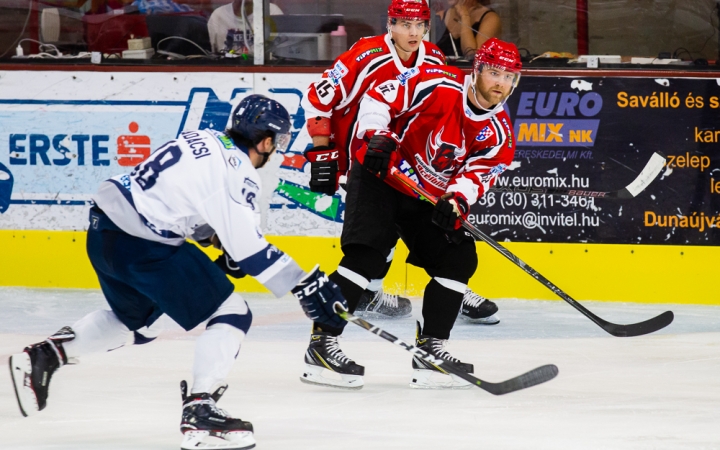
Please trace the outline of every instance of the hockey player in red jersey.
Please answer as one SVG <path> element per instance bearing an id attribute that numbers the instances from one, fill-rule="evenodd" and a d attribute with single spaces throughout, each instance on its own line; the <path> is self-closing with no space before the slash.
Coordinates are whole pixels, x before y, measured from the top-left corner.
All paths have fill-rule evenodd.
<path id="1" fill-rule="evenodd" d="M 429 29 L 431 14 L 426 0 L 392 0 L 388 9 L 387 34 L 360 39 L 351 49 L 339 56 L 332 67 L 324 72 L 320 79 L 309 86 L 302 101 L 302 106 L 308 119 L 307 126 L 314 145 L 305 154 L 311 166 L 310 190 L 332 196 L 337 190 L 340 177 L 346 174 L 351 164 L 351 156 L 363 142 L 353 137 L 357 127 L 357 111 L 360 100 L 367 90 L 388 79 L 392 79 L 424 63 L 445 64 L 445 58 L 442 52 L 433 44 L 422 39 Z M 403 317 L 411 315 L 410 300 L 385 293 L 381 289 L 382 279 L 373 281 L 364 297 L 362 307 L 358 310 L 385 317 Z M 392 254 L 385 267 L 389 269 Z"/>
<path id="2" fill-rule="evenodd" d="M 381 83 L 368 92 L 360 104 L 357 136 L 367 142 L 355 154 L 347 186 L 346 213 L 341 242 L 344 255 L 338 270 L 329 276 L 341 289 L 353 311 L 369 280 L 376 278 L 379 268 L 399 235 L 411 251 L 407 262 L 425 269 L 431 279 L 425 289 L 423 301 L 423 327 L 418 324 L 416 345 L 437 358 L 452 361 L 471 373 L 474 367 L 451 356 L 444 348 L 463 300 L 467 285 L 478 264 L 474 241 L 460 228 L 461 218 L 467 218 L 471 207 L 494 183 L 498 175 L 508 168 L 514 156 L 511 120 L 503 110 L 503 105 L 519 80 L 520 57 L 514 45 L 491 38 L 477 51 L 472 76 L 467 77 L 458 69 L 444 66 L 422 65 L 411 73 Z M 454 388 L 468 386 L 463 380 L 445 376 L 443 370 L 413 357 L 414 374 L 410 386 L 421 388 Z M 342 387 L 361 386 L 364 369 L 346 356 L 333 340 L 332 362 L 341 362 L 333 370 L 352 383 L 333 383 Z M 433 207 L 388 174 L 390 167 L 396 167 L 441 200 Z M 306 356 L 305 380 L 319 384 L 334 384 L 323 377 L 312 340 Z M 318 324 L 316 328 L 331 336 L 338 336 L 343 330 Z"/>
<path id="3" fill-rule="evenodd" d="M 321 79 L 310 85 L 302 101 L 302 106 L 308 119 L 307 124 L 308 131 L 313 141 L 313 147 L 305 151 L 305 155 L 311 165 L 310 190 L 332 196 L 337 191 L 340 178 L 349 170 L 354 152 L 360 148 L 362 141 L 354 137 L 357 130 L 357 112 L 360 100 L 365 92 L 373 86 L 408 73 L 414 68 L 426 63 L 443 65 L 446 61 L 443 54 L 434 44 L 421 40 L 429 28 L 430 10 L 425 0 L 392 0 L 388 10 L 388 34 L 361 39 L 348 51 L 342 54 L 331 68 L 325 71 Z M 382 292 L 382 280 L 389 269 L 394 251 L 390 253 L 385 266 L 385 271 L 379 279 L 371 281 L 357 312 L 386 317 L 404 317 L 410 315 L 411 307 L 409 300 Z M 464 311 L 461 317 L 475 323 L 494 324 L 500 322 L 496 315 L 497 305 L 468 289 L 464 298 Z"/>

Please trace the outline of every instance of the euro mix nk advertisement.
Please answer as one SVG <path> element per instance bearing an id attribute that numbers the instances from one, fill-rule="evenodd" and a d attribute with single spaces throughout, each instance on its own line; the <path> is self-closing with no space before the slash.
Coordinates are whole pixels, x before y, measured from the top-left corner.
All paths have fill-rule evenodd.
<path id="1" fill-rule="evenodd" d="M 513 120 L 515 160 L 498 179 L 499 192 L 490 192 L 473 208 L 470 220 L 498 241 L 618 243 L 708 245 L 718 242 L 720 219 L 720 159 L 718 149 L 720 134 L 720 81 L 715 79 L 585 78 L 524 76 L 505 107 Z M 90 199 L 102 179 L 131 170 L 153 150 L 185 130 L 227 127 L 233 107 L 245 96 L 256 92 L 280 101 L 289 110 L 293 122 L 291 146 L 260 171 L 263 181 L 263 229 L 268 235 L 339 236 L 344 212 L 343 193 L 330 197 L 308 191 L 309 165 L 301 154 L 310 144 L 300 103 L 305 88 L 319 75 L 311 74 L 173 73 L 0 71 L 0 230 L 85 230 Z M 512 191 L 551 187 L 613 192 L 626 186 L 638 175 L 655 151 L 667 156 L 667 165 L 655 181 L 635 198 L 626 200 L 527 194 Z M 466 139 L 487 139 L 491 130 Z"/>
<path id="2" fill-rule="evenodd" d="M 502 188 L 500 192 L 488 193 L 472 211 L 471 221 L 498 241 L 714 245 L 720 240 L 720 79 L 588 78 L 542 77 L 525 76 L 506 106 L 513 122 L 515 154 L 513 165 L 501 175 L 496 186 Z M 528 194 L 508 192 L 530 188 L 557 188 L 602 191 L 619 190 L 633 181 L 656 151 L 666 156 L 666 165 L 658 177 L 637 197 L 625 200 Z M 481 134 L 467 139 L 485 139 L 486 135 Z"/>

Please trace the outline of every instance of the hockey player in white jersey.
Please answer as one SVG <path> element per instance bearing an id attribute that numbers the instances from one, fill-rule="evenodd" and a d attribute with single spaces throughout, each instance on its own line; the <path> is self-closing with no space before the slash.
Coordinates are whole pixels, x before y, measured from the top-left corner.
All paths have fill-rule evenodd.
<path id="1" fill-rule="evenodd" d="M 183 449 L 209 448 L 242 449 L 255 447 L 252 423 L 232 417 L 215 405 L 228 385 L 224 384 L 253 318 L 246 302 L 235 292 L 226 274 L 236 277 L 251 275 L 279 297 L 292 290 L 310 319 L 341 327 L 344 321 L 333 312 L 336 305 L 348 307 L 338 288 L 316 267 L 306 274 L 292 258 L 267 242 L 259 229 L 260 178 L 256 170 L 264 165 L 275 149 L 284 149 L 289 141 L 290 117 L 282 104 L 257 94 L 243 99 L 233 112 L 231 127 L 223 133 L 211 130 L 187 131 L 161 147 L 129 174 L 116 176 L 102 183 L 94 198 L 87 238 L 87 252 L 111 310 L 98 310 L 10 358 L 10 369 L 21 413 L 27 416 L 46 408 L 50 379 L 58 369 L 84 355 L 119 348 L 134 337 L 137 344 L 149 341 L 136 331 L 151 325 L 164 312 L 187 331 L 206 321 L 205 331 L 196 340 L 192 388 L 188 394 L 186 382 L 181 383 L 183 402 L 181 425 Z M 214 262 L 187 240 L 221 243 L 224 253 Z"/>

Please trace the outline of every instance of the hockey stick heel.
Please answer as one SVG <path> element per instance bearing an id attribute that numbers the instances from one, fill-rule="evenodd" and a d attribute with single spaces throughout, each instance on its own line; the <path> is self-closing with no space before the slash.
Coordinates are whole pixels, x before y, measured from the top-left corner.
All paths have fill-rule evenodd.
<path id="1" fill-rule="evenodd" d="M 407 343 L 378 327 L 341 309 L 336 309 L 336 313 L 341 317 L 402 348 L 419 358 L 423 359 L 464 380 L 494 395 L 502 395 L 537 385 L 555 378 L 559 371 L 556 365 L 545 365 L 508 380 L 498 383 L 493 383 L 482 380 L 460 369 L 450 362 L 436 359 L 421 349 Z"/>

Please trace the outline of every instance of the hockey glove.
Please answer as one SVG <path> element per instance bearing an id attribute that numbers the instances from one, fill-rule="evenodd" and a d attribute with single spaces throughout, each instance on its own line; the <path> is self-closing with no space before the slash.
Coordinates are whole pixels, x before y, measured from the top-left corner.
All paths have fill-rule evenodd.
<path id="1" fill-rule="evenodd" d="M 364 157 L 363 166 L 368 170 L 376 174 L 382 179 L 386 177 L 390 166 L 392 165 L 396 156 L 395 152 L 398 145 L 398 138 L 394 133 L 387 131 L 377 131 L 370 138 L 367 144 L 367 149 Z"/>
<path id="2" fill-rule="evenodd" d="M 319 265 L 316 265 L 291 291 L 295 297 L 299 300 L 301 306 L 307 317 L 314 321 L 336 328 L 342 328 L 347 322 L 335 313 L 336 304 L 347 312 L 348 305 L 339 288 L 334 282 L 330 281 L 325 273 L 319 270 Z"/>
<path id="3" fill-rule="evenodd" d="M 223 252 L 214 262 L 224 273 L 234 278 L 239 279 L 245 277 L 247 274 L 243 272 L 240 268 L 227 252 L 223 248 Z"/>
<path id="4" fill-rule="evenodd" d="M 452 232 L 461 228 L 463 220 L 467 220 L 470 208 L 466 199 L 460 192 L 451 192 L 443 195 L 438 201 L 432 214 L 432 221 L 441 228 L 448 232 Z"/>
<path id="5" fill-rule="evenodd" d="M 334 144 L 332 143 L 328 146 L 319 146 L 313 147 L 305 151 L 304 155 L 311 165 L 311 179 L 309 185 L 312 192 L 322 193 L 328 195 L 334 195 L 338 187 L 339 167 L 338 163 L 339 155 L 339 151 L 334 149 Z"/>

